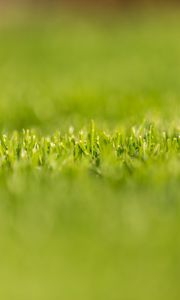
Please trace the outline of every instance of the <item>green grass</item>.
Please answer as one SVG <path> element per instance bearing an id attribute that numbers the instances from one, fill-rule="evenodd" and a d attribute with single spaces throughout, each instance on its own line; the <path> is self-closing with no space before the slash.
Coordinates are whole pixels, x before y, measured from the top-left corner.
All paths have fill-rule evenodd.
<path id="1" fill-rule="evenodd" d="M 166 13 L 159 14 L 133 15 L 129 16 L 115 15 L 100 17 L 64 16 L 28 17 L 0 25 L 0 224 L 0 298 L 7 300 L 13 299 L 24 300 L 86 299 L 121 300 L 179 299 L 180 241 L 179 237 L 180 221 L 180 127 L 179 119 L 180 107 L 180 44 L 179 37 L 180 23 L 179 13 Z"/>

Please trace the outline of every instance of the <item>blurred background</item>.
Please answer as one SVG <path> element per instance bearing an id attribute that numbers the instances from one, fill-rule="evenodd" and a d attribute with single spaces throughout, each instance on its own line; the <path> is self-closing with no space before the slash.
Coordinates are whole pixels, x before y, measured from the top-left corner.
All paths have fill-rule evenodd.
<path id="1" fill-rule="evenodd" d="M 117 10 L 132 9 L 141 9 L 146 7 L 151 8 L 157 8 L 158 6 L 162 7 L 167 6 L 179 6 L 179 1 L 177 0 L 83 0 L 30 0 L 0 0 L 0 3 L 1 7 L 20 6 L 27 7 L 38 7 L 42 9 L 47 8 L 56 8 L 61 7 L 81 9 L 90 8 L 113 9 Z"/>
<path id="2" fill-rule="evenodd" d="M 0 126 L 2 130 L 34 127 L 49 131 L 60 127 L 67 128 L 70 124 L 76 127 L 82 127 L 93 119 L 102 126 L 113 127 L 127 122 L 131 125 L 144 119 L 154 119 L 177 120 L 179 111 L 180 81 L 179 73 L 180 61 L 180 41 L 179 37 L 180 23 L 178 1 L 108 1 L 74 1 L 70 0 L 62 1 L 1 1 L 0 38 Z"/>
<path id="3" fill-rule="evenodd" d="M 87 4 L 90 5 L 94 5 L 98 4 L 105 5 L 114 6 L 112 5 L 119 6 L 129 6 L 144 5 L 148 4 L 149 5 L 155 5 L 157 6 L 159 4 L 163 5 L 167 3 L 171 5 L 174 3 L 179 3 L 179 1 L 177 0 L 157 0 L 159 1 L 153 0 L 83 0 L 35 0 L 1 0 L 0 2 L 4 4 L 4 5 L 11 4 L 30 4 L 34 5 L 38 4 L 42 5 L 46 4 L 51 5 L 63 5 L 61 4 L 70 5 L 81 5 L 83 6 Z"/>
<path id="4" fill-rule="evenodd" d="M 180 223 L 179 159 L 172 153 L 169 160 L 165 154 L 159 163 L 146 160 L 140 163 L 135 161 L 135 171 L 127 168 L 123 161 L 121 166 L 110 149 L 115 163 L 111 163 L 111 155 L 104 159 L 103 167 L 110 180 L 90 175 L 88 166 L 72 161 L 67 156 L 62 158 L 62 173 L 61 166 L 53 171 L 36 169 L 30 170 L 23 162 L 15 161 L 13 170 L 0 169 L 0 298 L 4 300 L 47 300 L 51 299 L 106 300 L 170 300 L 179 300 L 180 261 L 179 257 L 180 249 L 179 233 Z M 55 131 L 66 132 L 73 129 L 89 128 L 92 118 L 99 129 L 126 129 L 130 126 L 142 126 L 154 122 L 161 130 L 173 128 L 179 133 L 180 99 L 180 20 L 179 1 L 117 0 L 89 0 L 84 1 L 72 0 L 61 1 L 25 0 L 20 1 L 0 0 L 0 133 L 10 133 L 15 130 L 35 129 L 39 132 L 49 134 Z M 0 163 L 7 158 L 0 155 Z M 3 136 L 5 144 L 7 136 Z M 4 150 L 8 158 L 8 151 Z"/>

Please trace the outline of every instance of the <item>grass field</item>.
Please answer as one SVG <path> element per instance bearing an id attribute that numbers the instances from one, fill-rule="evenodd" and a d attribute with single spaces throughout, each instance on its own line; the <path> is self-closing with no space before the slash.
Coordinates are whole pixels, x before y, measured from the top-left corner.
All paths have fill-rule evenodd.
<path id="1" fill-rule="evenodd" d="M 43 17 L 30 16 L 0 23 L 0 240 L 0 298 L 6 300 L 14 299 L 23 300 L 90 299 L 115 300 L 161 300 L 179 300 L 180 252 L 180 124 L 179 120 L 180 110 L 180 16 L 178 12 L 151 13 L 147 14 L 125 16 L 111 15 L 102 17 L 92 16 L 70 16 L 63 14 L 58 17 L 47 15 Z"/>

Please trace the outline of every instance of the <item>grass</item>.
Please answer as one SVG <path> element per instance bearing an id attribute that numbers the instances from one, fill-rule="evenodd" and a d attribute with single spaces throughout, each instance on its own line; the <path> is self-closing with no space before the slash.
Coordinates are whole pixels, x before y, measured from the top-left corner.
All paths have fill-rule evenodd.
<path id="1" fill-rule="evenodd" d="M 88 169 L 92 169 L 97 175 L 104 176 L 101 170 L 104 164 L 113 169 L 114 164 L 121 166 L 129 172 L 129 175 L 133 174 L 133 170 L 136 170 L 136 166 L 144 169 L 146 165 L 160 162 L 166 163 L 170 158 L 178 158 L 180 150 L 180 141 L 179 128 L 172 128 L 162 131 L 156 126 L 150 123 L 146 123 L 139 127 L 123 128 L 110 134 L 104 131 L 97 130 L 93 121 L 89 129 L 85 129 L 75 133 L 73 127 L 70 127 L 68 133 L 62 134 L 58 131 L 52 135 L 48 136 L 44 136 L 35 131 L 25 130 L 21 132 L 16 131 L 9 135 L 3 134 L 0 139 L 1 170 L 12 171 L 19 165 L 24 165 L 34 169 L 39 169 L 39 171 L 60 171 L 72 166 L 72 170 L 77 165 L 85 164 Z M 120 171 L 120 176 L 122 175 Z"/>
<path id="2" fill-rule="evenodd" d="M 179 120 L 180 78 L 179 73 L 180 43 L 178 38 L 180 25 L 178 13 L 162 13 L 157 15 L 150 13 L 145 16 L 141 15 L 128 17 L 116 16 L 97 17 L 51 16 L 31 19 L 27 18 L 0 25 L 0 140 L 0 298 L 5 299 L 31 300 L 68 299 L 118 299 L 133 300 L 147 299 L 179 299 L 179 269 L 180 187 L 180 127 Z"/>

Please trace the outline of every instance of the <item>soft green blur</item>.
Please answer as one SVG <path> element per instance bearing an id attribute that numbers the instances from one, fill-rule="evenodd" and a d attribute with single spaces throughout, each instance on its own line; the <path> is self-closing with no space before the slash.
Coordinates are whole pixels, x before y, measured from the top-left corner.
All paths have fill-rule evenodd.
<path id="1" fill-rule="evenodd" d="M 61 170 L 55 167 L 50 169 L 30 167 L 17 159 L 13 168 L 2 169 L 2 156 L 0 161 L 0 299 L 7 300 L 56 300 L 61 299 L 96 300 L 160 300 L 179 299 L 180 254 L 180 240 L 179 236 L 180 224 L 180 160 L 179 153 L 169 152 L 163 154 L 161 159 L 148 160 L 143 163 L 137 160 L 135 170 L 126 172 L 112 154 L 112 149 L 102 157 L 102 176 L 88 169 L 86 161 L 72 162 L 67 155 L 63 161 L 65 167 Z M 66 16 L 32 16 L 1 24 L 0 30 L 0 133 L 36 127 L 37 132 L 49 134 L 57 130 L 66 133 L 73 126 L 75 130 L 89 126 L 92 118 L 100 129 L 124 128 L 134 125 L 141 126 L 145 121 L 158 123 L 161 128 L 176 128 L 177 134 L 180 130 L 179 118 L 180 108 L 180 13 L 163 14 L 131 15 L 126 17 L 121 15 L 98 17 Z"/>
<path id="2" fill-rule="evenodd" d="M 37 126 L 46 129 L 63 127 L 67 129 L 70 125 L 80 126 L 85 125 L 93 118 L 102 125 L 103 123 L 114 126 L 123 122 L 139 122 L 143 119 L 161 118 L 172 121 L 178 119 L 179 113 L 180 79 L 179 75 L 180 61 L 180 41 L 179 37 L 180 23 L 179 14 L 166 14 L 161 17 L 161 14 L 124 16 L 120 15 L 101 17 L 89 17 L 75 16 L 71 18 L 66 15 L 41 17 L 37 15 L 17 20 L 15 25 L 12 21 L 0 27 L 0 124 L 3 129 L 11 129 Z"/>

